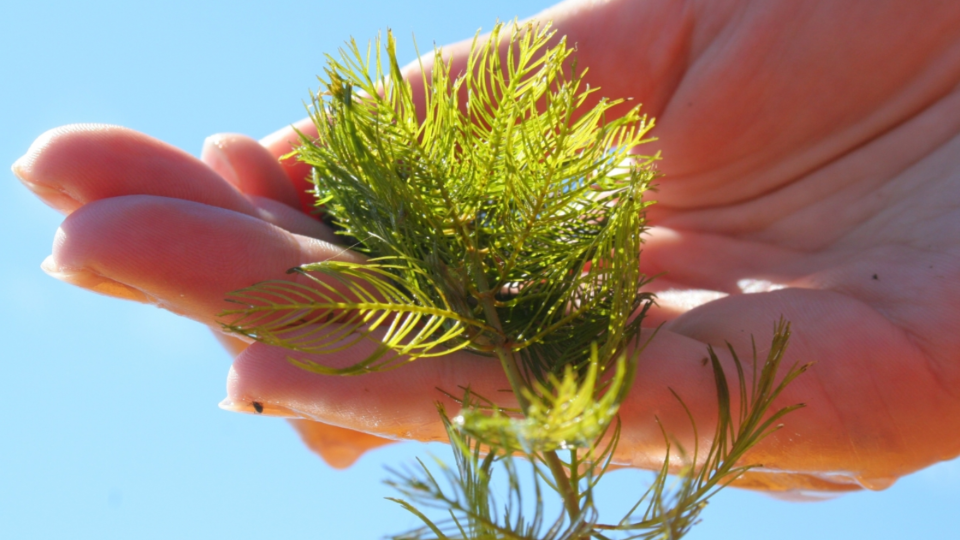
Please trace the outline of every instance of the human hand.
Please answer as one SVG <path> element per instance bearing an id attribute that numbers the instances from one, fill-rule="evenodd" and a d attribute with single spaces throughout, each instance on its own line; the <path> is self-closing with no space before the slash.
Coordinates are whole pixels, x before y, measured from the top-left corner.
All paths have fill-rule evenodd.
<path id="1" fill-rule="evenodd" d="M 748 352 L 751 332 L 762 347 L 780 314 L 795 324 L 788 360 L 818 362 L 782 396 L 781 405 L 804 401 L 808 407 L 785 418 L 786 426 L 751 453 L 750 460 L 793 475 L 755 474 L 745 481 L 755 487 L 837 489 L 851 477 L 878 488 L 898 476 L 958 453 L 959 438 L 949 429 L 960 416 L 957 368 L 957 275 L 956 216 L 958 189 L 948 141 L 957 135 L 960 103 L 950 92 L 958 76 L 957 8 L 922 9 L 904 2 L 883 5 L 712 2 L 703 7 L 675 3 L 614 1 L 599 5 L 564 4 L 543 15 L 579 46 L 580 64 L 592 68 L 586 79 L 608 96 L 632 96 L 657 118 L 664 177 L 649 219 L 654 226 L 641 262 L 646 273 L 671 272 L 653 284 L 663 292 L 650 321 L 666 324 L 642 355 L 637 383 L 621 411 L 625 426 L 617 460 L 635 466 L 656 467 L 664 449 L 654 414 L 687 446 L 692 446 L 685 417 L 666 389 L 672 386 L 691 408 L 702 433 L 711 425 L 715 402 L 711 372 L 701 364 L 706 345 L 729 341 L 742 353 Z M 280 275 L 291 266 L 347 253 L 312 239 L 329 233 L 270 201 L 294 204 L 287 178 L 302 182 L 302 168 L 288 167 L 288 176 L 255 149 L 224 156 L 236 176 L 225 181 L 191 158 L 131 132 L 103 129 L 54 133 L 34 147 L 18 172 L 50 203 L 73 213 L 65 222 L 48 265 L 72 282 L 103 292 L 153 302 L 211 325 L 228 291 Z M 463 355 L 435 360 L 422 360 L 396 371 L 353 378 L 329 378 L 305 374 L 284 361 L 290 352 L 256 344 L 239 355 L 227 390 L 237 407 L 260 402 L 268 413 L 286 411 L 392 437 L 443 438 L 432 402 L 442 397 L 433 389 L 469 384 L 483 393 L 506 387 L 496 364 Z M 275 155 L 286 151 L 287 130 L 265 141 Z M 457 59 L 465 45 L 445 49 Z M 351 358 L 319 360 L 349 363 Z"/>

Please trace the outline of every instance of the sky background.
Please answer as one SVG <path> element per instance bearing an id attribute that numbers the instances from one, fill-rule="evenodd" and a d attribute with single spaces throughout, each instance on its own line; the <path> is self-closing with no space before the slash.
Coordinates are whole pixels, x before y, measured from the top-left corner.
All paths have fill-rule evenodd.
<path id="1" fill-rule="evenodd" d="M 375 539 L 414 525 L 416 521 L 384 498 L 392 493 L 380 483 L 386 466 L 397 466 L 429 453 L 446 456 L 444 447 L 402 443 L 369 453 L 348 471 L 335 471 L 307 451 L 284 421 L 229 413 L 218 409 L 230 360 L 206 329 L 153 307 L 94 295 L 50 279 L 39 269 L 62 217 L 33 197 L 5 168 L 0 188 L 0 332 L 5 346 L 0 361 L 0 539 L 255 539 Z M 323 64 L 322 53 L 334 52 L 350 35 L 365 41 L 388 27 L 395 29 L 401 60 L 413 60 L 410 33 L 415 33 L 422 49 L 462 39 L 500 19 L 531 16 L 552 2 L 528 0 L 469 2 L 359 0 L 296 2 L 106 2 L 89 0 L 85 2 L 2 2 L 0 15 L 0 163 L 11 165 L 43 131 L 71 122 L 113 123 L 137 129 L 198 155 L 204 137 L 216 132 L 240 132 L 259 138 L 303 116 L 303 104 Z M 713 501 L 689 539 L 754 539 L 945 538 L 960 529 L 955 518 L 960 507 L 960 462 L 954 460 L 904 478 L 888 491 L 856 493 L 823 503 L 787 503 L 749 492 L 726 490 Z M 640 494 L 651 476 L 638 471 L 612 472 L 600 503 L 616 506 Z"/>

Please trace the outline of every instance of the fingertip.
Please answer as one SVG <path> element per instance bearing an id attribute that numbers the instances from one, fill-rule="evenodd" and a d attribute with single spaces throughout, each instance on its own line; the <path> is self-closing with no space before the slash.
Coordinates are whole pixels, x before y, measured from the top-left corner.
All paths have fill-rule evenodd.
<path id="1" fill-rule="evenodd" d="M 49 255 L 40 265 L 42 270 L 48 275 L 60 281 L 104 295 L 125 300 L 129 300 L 141 303 L 156 303 L 156 299 L 140 290 L 102 275 L 87 268 L 62 268 L 55 259 L 54 255 Z"/>
<path id="2" fill-rule="evenodd" d="M 300 142 L 298 131 L 309 137 L 318 137 L 318 132 L 311 118 L 307 117 L 300 120 L 289 126 L 284 127 L 260 139 L 259 143 L 278 159 L 292 151 Z"/>
<path id="3" fill-rule="evenodd" d="M 223 149 L 225 134 L 215 134 L 205 138 L 201 151 L 201 160 L 228 182 L 237 187 L 239 182 L 235 169 L 228 158 Z"/>
<path id="4" fill-rule="evenodd" d="M 295 208 L 300 208 L 301 201 L 296 189 L 292 184 L 284 169 L 273 154 L 256 140 L 241 134 L 222 133 L 210 136 L 205 140 L 201 154 L 201 160 L 220 175 L 225 180 L 246 195 L 271 199 Z"/>
<path id="5" fill-rule="evenodd" d="M 304 118 L 290 126 L 281 129 L 261 139 L 260 143 L 279 163 L 297 194 L 300 203 L 299 207 L 304 213 L 309 213 L 315 208 L 315 200 L 310 191 L 313 187 L 308 180 L 311 173 L 311 166 L 293 158 L 281 159 L 299 145 L 300 141 L 297 131 L 314 138 L 318 136 L 317 130 L 310 118 Z"/>
<path id="6" fill-rule="evenodd" d="M 26 174 L 29 167 L 30 161 L 28 155 L 24 155 L 17 159 L 11 166 L 11 171 L 18 179 L 23 180 Z"/>
<path id="7" fill-rule="evenodd" d="M 12 164 L 11 169 L 19 181 L 47 205 L 64 214 L 68 214 L 82 206 L 82 202 L 65 187 L 60 181 L 62 174 L 59 165 L 60 161 L 55 152 L 52 160 L 44 158 L 50 149 L 57 147 L 69 148 L 77 134 L 86 134 L 107 129 L 123 129 L 116 126 L 100 124 L 69 124 L 45 131 L 33 141 L 25 153 Z"/>
<path id="8" fill-rule="evenodd" d="M 86 123 L 63 125 L 47 130 L 33 141 L 23 156 L 17 159 L 12 168 L 19 178 L 29 180 L 37 176 L 43 176 L 47 170 L 56 171 L 57 167 L 50 167 L 60 162 L 41 159 L 51 147 L 66 148 L 68 152 L 76 143 L 81 145 L 91 136 L 98 138 L 108 136 L 113 133 L 119 133 L 132 136 L 143 136 L 137 132 L 124 127 L 106 124 Z"/>

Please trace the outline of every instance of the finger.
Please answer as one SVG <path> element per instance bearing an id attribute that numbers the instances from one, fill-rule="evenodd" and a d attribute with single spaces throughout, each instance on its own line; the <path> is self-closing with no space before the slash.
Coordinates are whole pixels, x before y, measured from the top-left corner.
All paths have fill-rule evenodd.
<path id="1" fill-rule="evenodd" d="M 233 186 L 223 180 L 218 174 L 198 160 L 183 151 L 140 133 L 122 127 L 87 124 L 79 124 L 60 127 L 44 133 L 33 143 L 27 153 L 14 164 L 14 171 L 24 184 L 48 204 L 64 213 L 68 214 L 93 201 L 128 195 L 153 195 L 192 201 L 250 215 L 257 215 L 254 206 Z"/>
<path id="2" fill-rule="evenodd" d="M 228 293 L 268 279 L 297 279 L 285 273 L 290 268 L 311 262 L 327 260 L 363 261 L 361 257 L 324 241 L 294 234 L 248 215 L 181 199 L 139 195 L 105 199 L 87 204 L 66 218 L 57 233 L 52 254 L 44 263 L 44 269 L 59 279 L 100 293 L 154 304 L 212 326 L 219 326 L 216 315 L 232 305 L 225 301 Z"/>
<path id="3" fill-rule="evenodd" d="M 234 363 L 228 382 L 228 395 L 224 408 L 235 411 L 307 418 L 400 438 L 413 438 L 425 441 L 446 441 L 446 435 L 434 404 L 441 401 L 449 416 L 460 408 L 447 394 L 459 395 L 466 386 L 478 394 L 494 398 L 503 406 L 516 406 L 498 363 L 494 360 L 460 353 L 439 359 L 424 359 L 390 372 L 369 374 L 358 377 L 332 377 L 306 373 L 289 362 L 290 356 L 304 361 L 307 357 L 260 344 L 255 344 Z M 671 388 L 677 391 L 691 411 L 701 434 L 710 433 L 716 424 L 716 396 L 712 370 L 703 363 L 705 348 L 703 344 L 679 335 L 663 332 L 647 346 L 640 358 L 637 381 L 621 409 L 622 431 L 615 458 L 617 463 L 657 470 L 662 464 L 666 450 L 660 426 L 664 426 L 673 441 L 691 452 L 697 442 L 684 409 L 670 392 Z M 742 487 L 779 491 L 845 491 L 861 488 L 853 480 L 820 473 L 758 471 L 738 482 Z M 369 347 L 347 352 L 347 357 L 311 359 L 342 367 L 370 352 Z M 730 358 L 719 352 L 730 374 Z M 674 471 L 683 464 L 674 461 Z M 756 462 L 752 454 L 747 462 Z"/>
<path id="4" fill-rule="evenodd" d="M 308 448 L 320 456 L 330 466 L 339 469 L 347 468 L 368 451 L 385 445 L 392 444 L 396 441 L 369 434 L 309 420 L 289 419 L 290 423 L 297 431 Z"/>
<path id="5" fill-rule="evenodd" d="M 217 134 L 205 139 L 200 159 L 229 183 L 246 195 L 271 199 L 295 208 L 299 208 L 300 202 L 298 194 L 287 178 L 277 159 L 265 148 L 251 138 L 237 134 Z"/>
<path id="6" fill-rule="evenodd" d="M 287 177 L 283 168 L 267 149 L 251 138 L 235 134 L 220 134 L 209 137 L 204 144 L 201 160 L 247 197 L 256 209 L 258 217 L 292 232 L 330 241 L 337 241 L 336 237 L 328 227 L 301 210 L 299 196 Z M 306 193 L 311 200 L 314 195 Z"/>
<path id="7" fill-rule="evenodd" d="M 412 438 L 425 441 L 444 441 L 447 437 L 434 403 L 440 402 L 451 417 L 460 407 L 449 395 L 460 396 L 465 388 L 507 407 L 515 407 L 516 403 L 497 360 L 460 352 L 439 358 L 421 359 L 397 369 L 354 377 L 332 377 L 305 372 L 291 363 L 288 359 L 311 360 L 341 368 L 362 359 L 374 349 L 374 343 L 364 343 L 331 357 L 310 356 L 256 343 L 236 359 L 228 379 L 228 395 L 224 408 L 236 411 L 305 418 L 393 438 Z M 716 394 L 712 370 L 704 363 L 706 348 L 704 344 L 675 333 L 661 332 L 647 346 L 640 357 L 636 382 L 621 409 L 622 431 L 616 458 L 619 463 L 654 469 L 662 464 L 666 450 L 660 424 L 690 452 L 696 441 L 684 408 L 670 392 L 671 387 L 680 395 L 691 412 L 701 433 L 710 433 L 716 423 Z M 730 358 L 719 351 L 729 373 L 733 370 Z"/>
<path id="8" fill-rule="evenodd" d="M 738 409 L 732 356 L 722 348 L 729 340 L 745 362 L 749 381 L 751 344 L 748 329 L 770 328 L 779 313 L 792 320 L 797 330 L 783 364 L 814 360 L 818 363 L 786 389 L 769 412 L 800 402 L 808 406 L 783 418 L 783 426 L 750 452 L 744 462 L 765 465 L 743 482 L 753 488 L 780 489 L 817 486 L 821 489 L 885 488 L 897 477 L 956 454 L 935 440 L 942 432 L 944 415 L 957 419 L 957 403 L 948 396 L 931 390 L 938 387 L 917 359 L 905 338 L 867 309 L 825 292 L 791 290 L 732 297 L 705 305 L 665 326 L 643 350 L 634 387 L 621 407 L 622 433 L 616 456 L 619 463 L 655 469 L 663 462 L 665 447 L 660 425 L 689 452 L 697 442 L 685 413 L 669 389 L 673 389 L 690 410 L 699 434 L 711 434 L 716 424 L 717 407 L 714 377 L 706 358 L 706 343 L 713 343 L 734 388 L 733 411 Z M 439 401 L 452 413 L 459 406 L 440 390 L 456 395 L 463 386 L 511 407 L 513 397 L 504 393 L 508 386 L 497 361 L 460 352 L 443 358 L 422 359 L 392 371 L 353 377 L 333 377 L 304 373 L 287 359 L 320 361 L 338 368 L 359 361 L 373 350 L 373 344 L 366 342 L 335 357 L 311 357 L 256 343 L 236 359 L 228 383 L 228 398 L 238 410 L 251 410 L 251 402 L 269 404 L 268 413 L 297 416 L 391 437 L 436 441 L 446 437 L 432 402 Z M 771 334 L 760 332 L 756 339 L 762 361 Z"/>
<path id="9" fill-rule="evenodd" d="M 377 344 L 371 340 L 362 340 L 353 347 L 335 355 L 323 356 L 308 355 L 256 342 L 236 359 L 228 378 L 228 396 L 224 408 L 237 411 L 295 417 L 312 420 L 391 438 L 446 441 L 445 432 L 437 412 L 436 403 L 440 401 L 452 414 L 459 406 L 443 392 L 458 396 L 468 386 L 479 395 L 494 399 L 503 406 L 515 407 L 516 403 L 509 391 L 509 385 L 496 360 L 465 353 L 457 353 L 440 358 L 424 358 L 394 370 L 353 377 L 324 376 L 304 371 L 289 362 L 289 358 L 317 361 L 328 366 L 342 368 L 360 361 L 373 352 Z M 263 408 L 257 412 L 254 402 Z"/>
<path id="10" fill-rule="evenodd" d="M 281 159 L 295 149 L 300 143 L 298 131 L 311 138 L 317 137 L 318 133 L 310 118 L 304 118 L 292 125 L 281 129 L 261 139 L 260 144 L 266 148 L 279 162 L 298 196 L 301 210 L 307 214 L 315 209 L 315 199 L 307 192 L 313 187 L 307 180 L 311 172 L 311 167 L 295 158 Z"/>
<path id="11" fill-rule="evenodd" d="M 284 178 L 278 166 L 267 163 L 270 155 L 263 150 L 254 158 L 251 151 L 224 153 L 228 159 L 236 159 L 240 187 L 249 187 L 257 192 L 248 197 L 205 164 L 180 150 L 147 136 L 125 128 L 97 125 L 71 125 L 49 131 L 36 140 L 26 155 L 14 164 L 14 171 L 24 184 L 49 205 L 67 214 L 88 203 L 106 198 L 128 195 L 153 195 L 194 201 L 258 217 L 293 232 L 331 241 L 338 239 L 330 229 L 289 206 L 271 197 L 283 197 L 289 202 L 294 199 L 292 192 L 283 196 L 282 187 L 276 187 Z M 272 198 L 257 196 L 259 192 Z"/>

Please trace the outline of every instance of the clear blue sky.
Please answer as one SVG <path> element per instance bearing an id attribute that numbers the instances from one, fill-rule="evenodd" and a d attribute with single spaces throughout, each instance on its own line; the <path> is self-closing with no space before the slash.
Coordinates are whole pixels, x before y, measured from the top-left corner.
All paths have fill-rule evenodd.
<path id="1" fill-rule="evenodd" d="M 0 359 L 0 539 L 254 539 L 375 539 L 415 523 L 383 497 L 391 493 L 380 484 L 384 466 L 401 464 L 436 448 L 404 443 L 373 452 L 348 471 L 334 471 L 304 449 L 284 421 L 231 414 L 218 409 L 230 360 L 205 329 L 152 307 L 131 304 L 81 291 L 49 278 L 39 270 L 61 218 L 3 172 L 0 219 L 0 323 L 5 349 Z M 540 0 L 492 0 L 473 2 L 354 0 L 349 1 L 275 2 L 34 2 L 3 2 L 0 13 L 0 163 L 10 164 L 45 130 L 72 122 L 100 122 L 129 126 L 198 154 L 204 137 L 215 132 L 242 132 L 258 138 L 300 117 L 325 52 L 332 52 L 351 36 L 366 40 L 388 26 L 401 37 L 415 33 L 422 47 L 459 40 L 500 19 L 530 16 L 552 2 Z M 955 516 L 960 504 L 960 463 L 955 460 L 905 478 L 887 492 L 854 494 L 819 504 L 788 504 L 756 494 L 727 490 L 714 501 L 690 539 L 723 538 L 753 539 L 946 538 L 959 529 Z M 604 499 L 621 501 L 638 495 L 650 477 L 642 472 L 612 473 Z M 409 39 L 400 39 L 400 57 L 414 58 Z"/>

